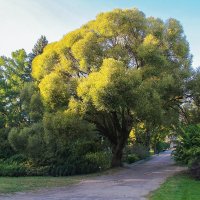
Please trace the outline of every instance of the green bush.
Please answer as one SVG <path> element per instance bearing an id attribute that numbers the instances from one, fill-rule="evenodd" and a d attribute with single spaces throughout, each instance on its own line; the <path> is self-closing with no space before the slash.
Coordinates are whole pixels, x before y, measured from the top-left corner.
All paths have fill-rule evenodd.
<path id="1" fill-rule="evenodd" d="M 14 177 L 23 176 L 40 176 L 49 175 L 49 166 L 35 166 L 30 162 L 26 160 L 23 155 L 18 154 L 6 160 L 1 160 L 0 163 L 0 176 L 10 176 Z"/>
<path id="2" fill-rule="evenodd" d="M 168 149 L 170 146 L 170 144 L 165 142 L 160 141 L 160 143 L 159 141 L 156 145 L 156 149 L 157 153 L 159 153 L 163 151 Z"/>
<path id="3" fill-rule="evenodd" d="M 24 176 L 26 175 L 26 171 L 25 167 L 20 164 L 16 163 L 12 163 L 2 162 L 1 160 L 0 165 L 0 176 Z"/>
<path id="4" fill-rule="evenodd" d="M 104 170 L 109 168 L 110 166 L 110 160 L 111 155 L 109 153 L 103 152 L 93 152 L 85 151 L 85 149 L 82 149 L 82 151 L 79 151 L 80 150 L 80 146 L 78 149 L 78 151 L 78 152 L 75 152 L 66 158 L 65 162 L 52 165 L 50 169 L 49 174 L 53 176 L 63 176 L 79 174 L 85 174 L 92 173 Z"/>
<path id="5" fill-rule="evenodd" d="M 7 158 L 13 155 L 14 153 L 14 152 L 10 144 L 9 145 L 8 136 L 10 129 L 8 128 L 1 128 L 0 131 L 0 159 Z"/>
<path id="6" fill-rule="evenodd" d="M 110 167 L 111 155 L 109 153 L 103 152 L 96 152 L 94 153 L 87 153 L 85 157 L 85 161 L 86 160 L 88 164 L 87 168 L 88 166 L 88 172 L 95 172 L 107 169 Z"/>
<path id="7" fill-rule="evenodd" d="M 12 164 L 13 163 L 20 164 L 26 162 L 27 160 L 26 156 L 25 156 L 22 154 L 16 154 L 12 156 L 5 160 L 3 161 L 6 163 Z"/>
<path id="8" fill-rule="evenodd" d="M 129 163 L 130 164 L 135 162 L 139 160 L 138 156 L 134 154 L 129 154 L 127 157 L 127 163 Z"/>
<path id="9" fill-rule="evenodd" d="M 27 157 L 28 157 L 36 162 L 37 163 L 42 161 L 45 156 L 45 150 L 44 131 L 42 123 L 35 123 L 28 127 L 24 127 L 20 129 L 14 128 L 10 130 L 8 138 L 10 144 L 17 154 L 22 154 Z"/>
<path id="10" fill-rule="evenodd" d="M 176 161 L 189 166 L 191 172 L 195 177 L 200 178 L 200 134 L 200 125 L 189 125 L 191 126 L 184 127 L 180 133 L 180 140 L 177 145 L 176 149 L 173 153 L 174 158 Z"/>
<path id="11" fill-rule="evenodd" d="M 28 133 L 24 130 L 28 128 L 26 128 L 22 131 L 19 130 L 21 129 L 16 128 L 12 128 L 10 132 L 9 133 L 8 138 L 9 142 L 13 149 L 17 152 L 25 152 L 28 140 Z"/>
<path id="12" fill-rule="evenodd" d="M 176 149 L 173 153 L 175 160 L 184 164 L 191 165 L 194 161 L 199 160 L 200 156 L 200 125 L 191 125 L 181 129 L 179 142 L 178 143 Z"/>
<path id="13" fill-rule="evenodd" d="M 48 166 L 37 166 L 33 167 L 35 166 L 28 167 L 26 164 L 25 166 L 26 176 L 48 176 L 49 174 L 50 167 Z"/>
<path id="14" fill-rule="evenodd" d="M 9 141 L 17 155 L 6 160 L 2 164 L 3 171 L 5 171 L 4 175 L 10 176 L 12 174 L 4 169 L 9 168 L 11 172 L 13 168 L 13 176 L 28 175 L 28 176 L 41 175 L 64 176 L 70 175 L 91 173 L 106 169 L 110 167 L 110 157 L 108 153 L 105 153 L 99 138 L 96 133 L 94 125 L 86 122 L 75 114 L 61 111 L 53 114 L 51 113 L 46 114 L 42 123 L 35 123 L 28 127 L 23 127 L 18 129 L 14 128 L 9 132 Z M 19 170 L 23 169 L 23 173 Z"/>
<path id="15" fill-rule="evenodd" d="M 69 142 L 67 138 L 62 140 L 58 139 L 54 139 L 54 143 L 46 143 L 47 147 L 45 153 L 41 149 L 44 143 L 40 142 L 43 137 L 41 132 L 36 133 L 36 130 L 40 130 L 39 126 L 36 124 L 28 128 L 24 128 L 20 131 L 14 128 L 12 133 L 11 131 L 11 141 L 16 150 L 18 149 L 18 152 L 22 152 L 21 154 L 17 154 L 6 160 L 1 163 L 2 173 L 0 175 L 11 176 L 22 176 L 26 175 L 29 176 L 42 175 L 63 176 L 79 174 L 84 174 L 96 172 L 106 169 L 110 167 L 110 155 L 102 151 L 103 150 L 100 145 L 97 138 L 95 138 L 92 133 L 89 135 L 93 136 L 88 139 L 83 136 L 79 140 L 76 137 Z M 26 145 L 22 146 L 18 145 L 20 138 L 17 138 L 17 135 L 21 136 L 22 133 L 27 135 Z M 43 157 L 39 156 L 43 153 Z M 38 138 L 40 134 L 41 138 Z M 22 151 L 23 147 L 25 149 Z"/>
<path id="16" fill-rule="evenodd" d="M 148 148 L 141 144 L 136 144 L 136 143 L 132 145 L 127 145 L 124 150 L 123 158 L 123 162 L 126 162 L 130 164 L 136 162 L 136 161 L 144 159 L 150 156 L 150 154 Z"/>
<path id="17" fill-rule="evenodd" d="M 190 167 L 190 171 L 193 177 L 194 177 L 200 180 L 200 158 L 197 160 L 193 161 Z"/>
<path id="18" fill-rule="evenodd" d="M 134 144 L 132 150 L 133 153 L 140 159 L 144 159 L 150 156 L 150 154 L 148 148 L 141 144 Z"/>

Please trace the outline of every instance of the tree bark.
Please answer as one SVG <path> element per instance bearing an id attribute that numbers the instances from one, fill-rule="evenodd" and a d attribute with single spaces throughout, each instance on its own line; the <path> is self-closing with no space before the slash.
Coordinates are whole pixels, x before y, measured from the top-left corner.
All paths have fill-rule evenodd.
<path id="1" fill-rule="evenodd" d="M 119 144 L 117 146 L 113 147 L 112 152 L 112 156 L 111 167 L 118 167 L 122 166 L 122 160 L 123 150 L 124 146 Z"/>
<path id="2" fill-rule="evenodd" d="M 94 118 L 89 120 L 94 123 L 95 123 L 97 128 L 100 133 L 108 139 L 112 147 L 112 156 L 111 167 L 117 167 L 122 166 L 122 162 L 123 150 L 126 144 L 130 132 L 132 128 L 132 119 L 127 110 L 127 113 L 129 114 L 125 114 L 125 110 L 123 109 L 120 115 L 116 112 L 106 113 L 100 113 L 99 118 Z"/>
<path id="3" fill-rule="evenodd" d="M 145 141 L 145 145 L 150 152 L 150 142 L 151 136 L 150 138 L 151 133 L 150 135 L 150 131 L 148 128 L 146 131 Z"/>

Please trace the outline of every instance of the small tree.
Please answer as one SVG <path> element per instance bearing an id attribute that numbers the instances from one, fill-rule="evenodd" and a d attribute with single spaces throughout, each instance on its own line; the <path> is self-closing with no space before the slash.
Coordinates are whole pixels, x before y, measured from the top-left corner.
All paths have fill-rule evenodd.
<path id="1" fill-rule="evenodd" d="M 43 53 L 44 46 L 45 47 L 48 43 L 48 39 L 47 41 L 46 36 L 42 35 L 37 41 L 33 48 L 31 53 L 29 55 L 31 63 L 33 59 L 37 56 Z"/>

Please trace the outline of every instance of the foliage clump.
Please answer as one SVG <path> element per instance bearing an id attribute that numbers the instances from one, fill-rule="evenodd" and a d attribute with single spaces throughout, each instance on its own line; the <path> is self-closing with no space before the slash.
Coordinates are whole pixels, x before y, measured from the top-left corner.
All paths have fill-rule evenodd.
<path id="1" fill-rule="evenodd" d="M 174 155 L 175 160 L 184 164 L 188 165 L 191 171 L 191 172 L 195 177 L 200 178 L 200 125 L 191 125 L 181 129 L 180 139 L 175 150 L 173 155 Z"/>

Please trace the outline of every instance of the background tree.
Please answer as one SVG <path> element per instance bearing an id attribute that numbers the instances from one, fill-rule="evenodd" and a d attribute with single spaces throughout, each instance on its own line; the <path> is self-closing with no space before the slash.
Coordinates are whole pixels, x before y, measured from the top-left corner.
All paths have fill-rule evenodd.
<path id="1" fill-rule="evenodd" d="M 40 38 L 39 38 L 34 46 L 34 48 L 33 48 L 31 53 L 29 55 L 31 63 L 33 59 L 37 56 L 43 53 L 44 46 L 45 47 L 48 43 L 48 39 L 47 41 L 46 36 L 42 35 L 41 36 Z"/>
<path id="2" fill-rule="evenodd" d="M 32 68 L 32 60 L 30 59 L 30 55 L 26 53 L 24 49 L 20 49 L 12 53 L 11 58 L 3 56 L 0 57 L 0 128 L 1 140 L 0 153 L 1 158 L 6 158 L 13 155 L 15 153 L 11 147 L 8 140 L 8 136 L 11 128 L 16 127 L 18 131 L 18 129 L 31 124 L 37 122 L 41 121 L 43 116 L 43 105 L 40 96 L 40 94 L 37 88 L 37 84 L 33 82 L 31 74 Z M 41 46 L 40 44 L 40 52 L 44 47 L 46 45 Z M 42 38 L 45 40 L 45 37 Z"/>
<path id="3" fill-rule="evenodd" d="M 27 83 L 25 83 L 23 87 L 20 91 L 20 98 L 22 102 L 22 106 L 23 112 L 26 117 L 26 122 L 30 124 L 32 123 L 41 121 L 43 116 L 44 108 L 43 104 L 41 100 L 41 94 L 40 96 L 38 85 L 31 77 L 31 81 Z M 36 56 L 40 55 L 43 51 L 43 50 L 48 43 L 48 42 L 45 36 L 42 35 L 37 41 L 32 50 L 32 52 L 28 54 L 29 65 L 30 67 L 30 73 L 32 70 L 32 61 Z"/>
<path id="4" fill-rule="evenodd" d="M 25 83 L 30 81 L 31 77 L 30 71 L 30 67 L 28 57 L 25 51 L 26 50 L 21 49 L 16 51 L 12 53 L 12 57 L 11 58 L 5 57 L 1 57 L 0 59 L 1 75 L 1 79 L 2 89 L 1 87 L 2 95 L 2 105 L 1 109 L 3 109 L 4 120 L 6 120 L 5 125 L 6 127 L 19 126 L 24 120 L 24 118 L 22 108 L 22 103 L 20 97 L 20 91 Z"/>

